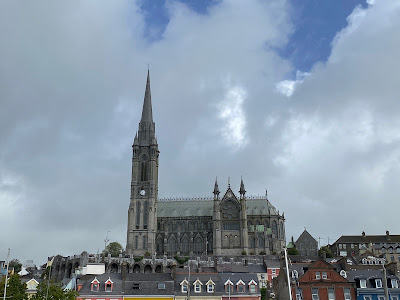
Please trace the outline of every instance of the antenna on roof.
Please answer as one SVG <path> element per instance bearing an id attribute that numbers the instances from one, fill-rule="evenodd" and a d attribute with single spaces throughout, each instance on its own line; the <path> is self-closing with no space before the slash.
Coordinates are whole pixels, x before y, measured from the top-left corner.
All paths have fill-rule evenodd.
<path id="1" fill-rule="evenodd" d="M 104 249 L 106 249 L 107 243 L 109 242 L 108 235 L 108 233 L 111 231 L 107 231 L 107 234 L 105 240 L 104 238 L 105 245 Z"/>

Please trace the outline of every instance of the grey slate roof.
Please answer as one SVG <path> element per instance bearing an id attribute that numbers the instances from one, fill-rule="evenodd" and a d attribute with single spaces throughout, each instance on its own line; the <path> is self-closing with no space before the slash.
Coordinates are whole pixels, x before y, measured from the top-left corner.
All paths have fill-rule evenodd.
<path id="1" fill-rule="evenodd" d="M 85 275 L 80 277 L 77 284 L 84 284 L 79 292 L 79 295 L 84 296 L 94 296 L 99 297 L 105 295 L 119 295 L 124 294 L 125 296 L 134 295 L 174 295 L 174 282 L 170 274 L 158 273 L 147 274 L 137 273 L 130 273 L 126 274 L 126 279 L 124 283 L 122 279 L 122 274 L 118 273 L 108 273 L 100 275 Z M 99 292 L 91 291 L 91 282 L 96 277 L 100 283 Z M 113 291 L 105 291 L 105 283 L 109 277 L 113 283 Z M 165 283 L 165 289 L 158 289 L 158 283 Z M 139 289 L 133 289 L 134 284 L 139 284 Z"/>
<path id="2" fill-rule="evenodd" d="M 176 217 L 183 216 L 181 217 L 200 216 L 208 216 L 212 217 L 213 213 L 213 200 L 211 199 L 200 200 L 196 199 L 188 199 L 174 200 L 167 201 L 160 199 L 158 202 L 158 217 Z M 268 215 L 269 213 L 272 215 L 278 215 L 276 208 L 265 198 L 247 198 L 246 202 L 248 215 Z"/>
<path id="3" fill-rule="evenodd" d="M 400 235 L 388 235 L 390 236 L 384 235 L 367 235 L 363 236 L 361 235 L 358 235 L 354 236 L 342 236 L 334 243 L 371 243 L 400 243 Z"/>

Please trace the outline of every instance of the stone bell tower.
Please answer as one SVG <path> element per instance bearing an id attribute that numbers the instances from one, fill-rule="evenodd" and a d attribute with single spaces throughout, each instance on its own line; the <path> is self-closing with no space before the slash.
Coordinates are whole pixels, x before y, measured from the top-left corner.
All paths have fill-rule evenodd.
<path id="1" fill-rule="evenodd" d="M 157 141 L 155 135 L 155 123 L 153 122 L 149 70 L 148 72 L 141 120 L 139 124 L 139 129 L 135 136 L 133 144 L 131 192 L 128 214 L 127 243 L 126 250 L 126 254 L 131 255 L 140 256 L 147 252 L 154 255 L 155 249 L 155 238 L 157 219 L 158 178 L 159 151 Z"/>

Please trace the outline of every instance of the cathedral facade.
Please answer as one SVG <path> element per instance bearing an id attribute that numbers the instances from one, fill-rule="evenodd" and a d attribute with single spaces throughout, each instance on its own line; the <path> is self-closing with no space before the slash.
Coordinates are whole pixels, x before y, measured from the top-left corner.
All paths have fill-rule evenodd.
<path id="1" fill-rule="evenodd" d="M 155 136 L 155 124 L 153 120 L 149 72 L 148 72 L 141 120 L 132 147 L 132 172 L 130 204 L 128 210 L 128 221 L 126 255 L 142 256 L 146 253 L 171 256 L 178 255 L 230 255 L 253 254 L 269 255 L 279 253 L 285 245 L 285 219 L 268 200 L 267 194 L 263 197 L 246 197 L 246 191 L 242 178 L 238 193 L 234 192 L 229 183 L 225 191 L 221 193 L 216 179 L 211 197 L 207 199 L 185 199 L 165 200 L 158 198 L 158 182 L 159 150 L 157 140 Z"/>

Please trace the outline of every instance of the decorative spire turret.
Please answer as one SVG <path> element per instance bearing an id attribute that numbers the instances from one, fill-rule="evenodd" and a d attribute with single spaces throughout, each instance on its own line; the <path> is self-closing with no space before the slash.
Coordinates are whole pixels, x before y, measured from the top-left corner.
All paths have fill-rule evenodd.
<path id="1" fill-rule="evenodd" d="M 217 177 L 216 176 L 215 182 L 213 194 L 216 196 L 218 196 L 220 193 L 217 181 Z"/>
<path id="2" fill-rule="evenodd" d="M 245 188 L 244 187 L 243 179 L 241 176 L 241 181 L 240 188 L 239 192 L 241 196 L 244 196 L 246 192 Z"/>

